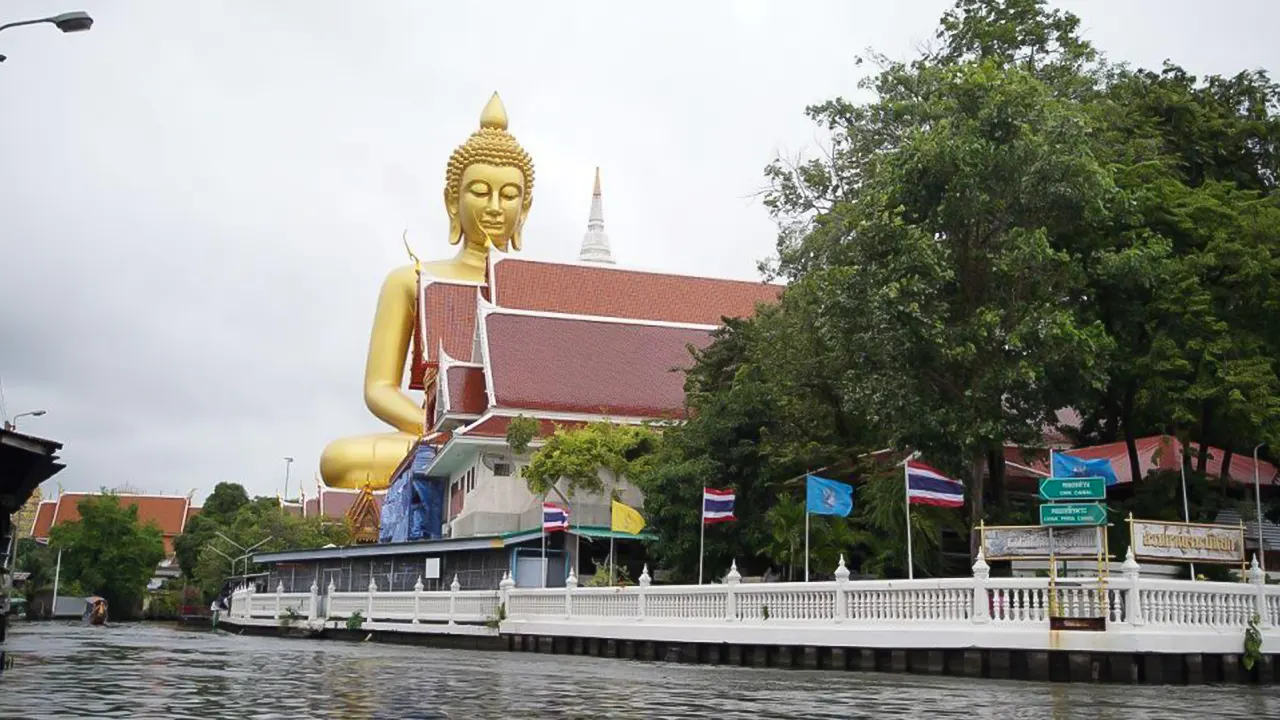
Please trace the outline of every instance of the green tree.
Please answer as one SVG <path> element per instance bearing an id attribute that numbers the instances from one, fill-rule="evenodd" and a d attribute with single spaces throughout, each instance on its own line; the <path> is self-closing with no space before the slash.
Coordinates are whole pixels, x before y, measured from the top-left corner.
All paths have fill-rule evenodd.
<path id="1" fill-rule="evenodd" d="M 23 538 L 17 541 L 16 549 L 15 570 L 28 573 L 23 590 L 23 595 L 29 603 L 40 593 L 52 586 L 56 569 L 56 552 L 31 538 Z"/>
<path id="2" fill-rule="evenodd" d="M 80 520 L 58 524 L 51 532 L 50 547 L 62 553 L 62 574 L 69 580 L 79 582 L 83 589 L 106 598 L 114 617 L 130 617 L 135 612 L 159 562 L 165 557 L 161 530 L 153 523 L 143 524 L 139 521 L 137 505 L 122 507 L 117 495 L 107 493 L 88 497 L 78 502 Z"/>
<path id="3" fill-rule="evenodd" d="M 598 420 L 578 429 L 558 428 L 532 456 L 530 463 L 521 470 L 529 489 L 534 495 L 545 495 L 563 479 L 566 483 L 564 491 L 569 498 L 579 492 L 612 494 L 621 480 L 644 472 L 659 444 L 660 436 L 650 427 L 631 425 L 621 425 Z M 607 479 L 600 477 L 603 471 Z"/>
<path id="4" fill-rule="evenodd" d="M 233 521 L 241 508 L 249 504 L 250 500 L 243 487 L 236 483 L 221 482 L 216 485 L 214 489 L 205 501 L 201 511 L 188 521 L 182 534 L 175 538 L 174 543 L 175 554 L 181 569 L 188 579 L 194 579 L 197 565 L 201 554 L 206 545 L 217 537 L 216 533 Z"/>

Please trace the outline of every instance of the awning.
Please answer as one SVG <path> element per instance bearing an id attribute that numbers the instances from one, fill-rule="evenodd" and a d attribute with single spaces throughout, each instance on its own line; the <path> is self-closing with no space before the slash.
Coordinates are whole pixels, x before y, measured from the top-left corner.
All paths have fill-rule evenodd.
<path id="1" fill-rule="evenodd" d="M 644 532 L 637 534 L 633 534 L 602 527 L 586 526 L 569 527 L 569 533 L 589 538 L 635 540 L 645 541 L 658 539 L 656 534 Z"/>

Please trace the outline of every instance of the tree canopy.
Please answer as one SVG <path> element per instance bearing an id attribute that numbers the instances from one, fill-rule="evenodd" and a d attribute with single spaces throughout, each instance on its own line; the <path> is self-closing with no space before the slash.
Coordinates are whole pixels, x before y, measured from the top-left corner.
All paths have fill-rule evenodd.
<path id="1" fill-rule="evenodd" d="M 106 599 L 114 617 L 129 617 L 137 609 L 158 564 L 166 556 L 161 531 L 154 523 L 143 524 L 139 519 L 137 505 L 122 506 L 119 497 L 109 492 L 100 495 L 88 496 L 77 503 L 80 520 L 60 523 L 50 531 L 50 548 L 62 553 L 61 575 L 66 581 L 77 582 L 84 591 L 99 595 Z"/>

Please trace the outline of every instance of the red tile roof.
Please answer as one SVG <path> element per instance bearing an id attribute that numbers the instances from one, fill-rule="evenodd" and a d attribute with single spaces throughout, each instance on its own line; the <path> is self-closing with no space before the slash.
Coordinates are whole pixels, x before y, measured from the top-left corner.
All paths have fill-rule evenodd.
<path id="1" fill-rule="evenodd" d="M 322 495 L 323 516 L 334 519 L 341 519 L 354 504 L 359 495 L 359 490 L 344 490 L 324 488 L 320 491 Z M 374 492 L 375 507 L 380 511 L 382 499 L 385 492 Z"/>
<path id="2" fill-rule="evenodd" d="M 138 506 L 138 518 L 145 523 L 153 520 L 167 538 L 180 534 L 184 526 L 189 501 L 186 497 L 135 495 L 118 494 L 121 507 Z M 94 494 L 79 492 L 65 492 L 58 498 L 53 520 L 50 525 L 76 521 L 80 519 L 78 503 Z M 42 534 L 32 535 L 43 539 L 48 537 L 48 529 Z"/>
<path id="3" fill-rule="evenodd" d="M 494 303 L 500 307 L 572 314 L 710 325 L 721 325 L 723 317 L 746 317 L 754 314 L 756 302 L 776 302 L 784 286 L 755 282 L 625 270 L 607 266 L 560 264 L 505 257 L 493 263 L 490 287 Z"/>
<path id="4" fill-rule="evenodd" d="M 1164 435 L 1139 438 L 1135 441 L 1139 463 L 1139 470 L 1143 477 L 1155 470 L 1178 470 L 1179 444 L 1175 437 Z M 1071 450 L 1064 453 L 1078 458 L 1089 459 L 1105 458 L 1109 460 L 1119 483 L 1132 482 L 1126 443 L 1117 442 L 1108 444 Z M 1254 480 L 1254 464 L 1251 456 L 1235 454 L 1232 458 L 1229 475 L 1232 482 L 1252 484 Z M 1221 473 L 1225 451 L 1219 448 L 1210 447 L 1205 472 L 1210 477 L 1217 478 Z M 1273 485 L 1280 484 L 1280 474 L 1275 465 L 1261 460 L 1257 465 L 1260 484 Z M 1200 445 L 1188 442 L 1188 449 L 1193 459 L 1198 455 Z"/>
<path id="5" fill-rule="evenodd" d="M 442 341 L 446 353 L 453 358 L 466 361 L 471 359 L 471 350 L 474 334 L 478 287 L 474 285 L 462 285 L 433 280 L 423 290 L 422 305 L 425 309 L 426 341 L 422 339 L 422 321 L 416 322 L 414 330 L 414 361 L 411 368 L 410 389 L 422 390 L 426 369 L 438 362 L 437 351 Z"/>
<path id="6" fill-rule="evenodd" d="M 54 515 L 57 504 L 56 500 L 42 501 L 38 508 L 31 532 L 32 537 L 40 539 L 47 539 L 50 531 L 52 527 Z"/>
<path id="7" fill-rule="evenodd" d="M 469 437 L 505 438 L 508 427 L 512 418 L 501 416 L 494 416 L 480 422 L 458 436 Z M 574 429 L 585 426 L 586 422 L 578 421 L 556 421 L 545 419 L 538 419 L 539 426 L 537 432 L 538 437 L 547 437 L 554 433 L 557 428 Z"/>
<path id="8" fill-rule="evenodd" d="M 477 415 L 483 413 L 488 407 L 483 368 L 462 366 L 448 367 L 447 386 L 449 393 L 449 406 L 447 412 L 454 414 L 470 414 Z"/>
<path id="9" fill-rule="evenodd" d="M 488 359 L 496 402 L 499 407 L 544 411 L 575 412 L 630 417 L 658 418 L 683 416 L 685 373 L 694 362 L 688 346 L 703 348 L 711 342 L 711 331 L 703 329 L 588 320 L 561 317 L 503 313 L 499 310 L 486 315 L 485 326 Z"/>

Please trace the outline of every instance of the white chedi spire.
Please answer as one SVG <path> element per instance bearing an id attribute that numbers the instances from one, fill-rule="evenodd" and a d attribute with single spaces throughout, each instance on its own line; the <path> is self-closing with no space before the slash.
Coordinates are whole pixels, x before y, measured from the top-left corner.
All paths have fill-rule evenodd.
<path id="1" fill-rule="evenodd" d="M 615 263 L 612 255 L 608 237 L 604 230 L 600 176 L 600 171 L 597 166 L 587 232 L 584 236 L 579 257 L 579 261 L 611 264 Z"/>

